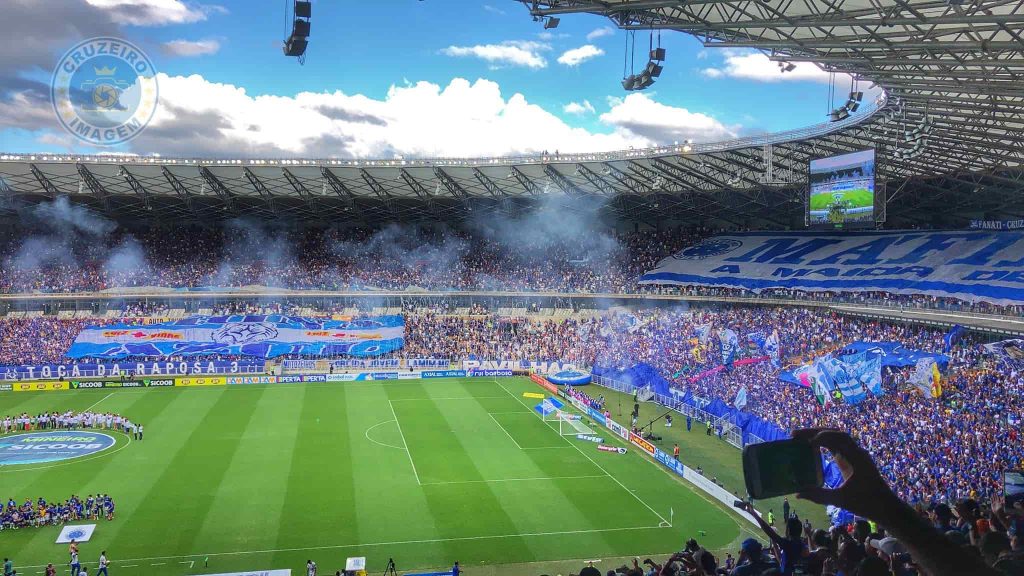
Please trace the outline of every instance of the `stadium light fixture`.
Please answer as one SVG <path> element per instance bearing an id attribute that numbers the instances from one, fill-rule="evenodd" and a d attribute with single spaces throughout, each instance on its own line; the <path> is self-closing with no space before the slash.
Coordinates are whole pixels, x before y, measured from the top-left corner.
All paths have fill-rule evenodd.
<path id="1" fill-rule="evenodd" d="M 560 19 L 556 17 L 549 17 L 545 19 L 543 27 L 546 30 L 553 29 L 557 28 L 560 22 Z"/>
<path id="2" fill-rule="evenodd" d="M 654 47 L 654 35 L 652 31 L 651 36 L 651 43 L 648 55 L 648 61 L 640 73 L 625 75 L 625 69 L 622 84 L 624 90 L 628 91 L 643 90 L 653 85 L 656 78 L 660 77 L 663 70 L 663 63 L 666 57 L 666 49 L 660 46 L 660 32 L 658 36 L 658 46 Z M 627 52 L 629 51 L 628 44 L 629 40 L 629 36 L 627 36 Z M 630 72 L 634 72 L 631 68 Z"/>
<path id="3" fill-rule="evenodd" d="M 291 35 L 284 42 L 283 51 L 286 56 L 298 58 L 301 65 L 305 60 L 305 52 L 308 45 L 308 39 L 310 32 L 311 2 L 303 0 L 294 0 L 292 12 L 294 17 Z"/>

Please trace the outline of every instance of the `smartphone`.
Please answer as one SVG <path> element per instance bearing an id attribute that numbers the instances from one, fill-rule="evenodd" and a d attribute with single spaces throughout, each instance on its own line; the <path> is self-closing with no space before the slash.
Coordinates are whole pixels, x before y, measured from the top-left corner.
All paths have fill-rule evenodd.
<path id="1" fill-rule="evenodd" d="M 747 445 L 743 450 L 742 457 L 746 488 L 749 495 L 755 499 L 764 499 L 791 494 L 810 488 L 823 486 L 823 471 L 820 452 L 807 441 L 792 439 Z"/>
<path id="2" fill-rule="evenodd" d="M 1012 507 L 1016 501 L 1024 501 L 1024 470 L 1008 470 L 1003 472 L 1005 502 L 1008 507 Z"/>

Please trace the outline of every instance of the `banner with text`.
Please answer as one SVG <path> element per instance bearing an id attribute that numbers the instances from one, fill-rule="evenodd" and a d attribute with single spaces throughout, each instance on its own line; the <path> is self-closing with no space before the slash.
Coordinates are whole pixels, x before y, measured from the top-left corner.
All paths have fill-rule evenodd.
<path id="1" fill-rule="evenodd" d="M 69 358 L 121 358 L 133 356 L 187 356 L 217 354 L 228 354 L 270 358 L 288 354 L 327 356 L 331 355 L 376 356 L 400 349 L 404 346 L 404 317 L 395 315 L 365 318 L 350 321 L 279 315 L 232 315 L 228 316 L 198 316 L 163 323 L 138 326 L 121 324 L 83 329 L 66 354 Z"/>
<path id="2" fill-rule="evenodd" d="M 953 232 L 907 232 L 741 233 L 715 236 L 666 258 L 639 279 L 641 284 L 673 284 L 741 288 L 757 292 L 774 288 L 842 292 L 879 291 L 903 294 L 920 294 L 999 303 L 1024 303 L 1024 231 L 992 232 L 975 231 Z"/>
<path id="3" fill-rule="evenodd" d="M 235 361 L 211 361 L 205 360 L 142 362 L 111 362 L 28 365 L 0 367 L 0 380 L 23 380 L 65 378 L 99 378 L 127 376 L 161 376 L 263 373 L 265 366 L 264 360 L 246 359 Z"/>

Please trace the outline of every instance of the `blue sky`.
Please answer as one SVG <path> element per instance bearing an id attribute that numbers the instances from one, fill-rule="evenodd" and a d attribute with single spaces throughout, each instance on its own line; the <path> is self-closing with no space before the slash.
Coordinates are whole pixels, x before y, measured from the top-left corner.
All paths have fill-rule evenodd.
<path id="1" fill-rule="evenodd" d="M 112 151 L 171 156 L 263 156 L 364 157 L 493 155 L 559 149 L 578 152 L 670 143 L 689 138 L 703 142 L 822 123 L 828 108 L 828 75 L 807 64 L 786 75 L 759 53 L 705 49 L 695 38 L 679 33 L 662 33 L 661 44 L 668 50 L 664 73 L 653 87 L 641 93 L 626 93 L 621 87 L 626 33 L 612 28 L 606 19 L 583 14 L 563 17 L 557 29 L 546 31 L 515 1 L 424 0 L 314 1 L 311 39 L 304 67 L 280 53 L 285 24 L 283 2 L 257 0 L 202 3 L 169 0 L 7 0 L 17 12 L 0 25 L 0 33 L 32 36 L 28 47 L 0 47 L 0 152 L 98 152 L 66 134 L 54 120 L 43 86 L 61 53 L 81 39 L 100 34 L 118 35 L 138 44 L 152 57 L 159 72 L 161 100 L 150 127 L 140 137 Z M 636 33 L 638 68 L 645 64 L 648 34 Z M 841 78 L 836 91 L 845 94 L 849 78 Z"/>

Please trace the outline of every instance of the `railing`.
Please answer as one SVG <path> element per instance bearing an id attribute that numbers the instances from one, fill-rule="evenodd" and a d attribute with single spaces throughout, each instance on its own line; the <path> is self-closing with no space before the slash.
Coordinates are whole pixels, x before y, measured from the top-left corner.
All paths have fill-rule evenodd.
<path id="1" fill-rule="evenodd" d="M 715 430 L 720 430 L 719 437 L 740 450 L 744 447 L 742 430 L 723 418 L 716 417 L 696 407 L 683 403 L 673 396 L 654 394 L 654 401 L 663 406 L 706 425 L 710 421 Z M 596 375 L 592 378 L 594 383 L 606 388 L 627 394 L 632 394 L 639 388 L 635 385 Z M 755 444 L 763 442 L 764 440 L 752 434 L 747 434 L 748 444 Z"/>

